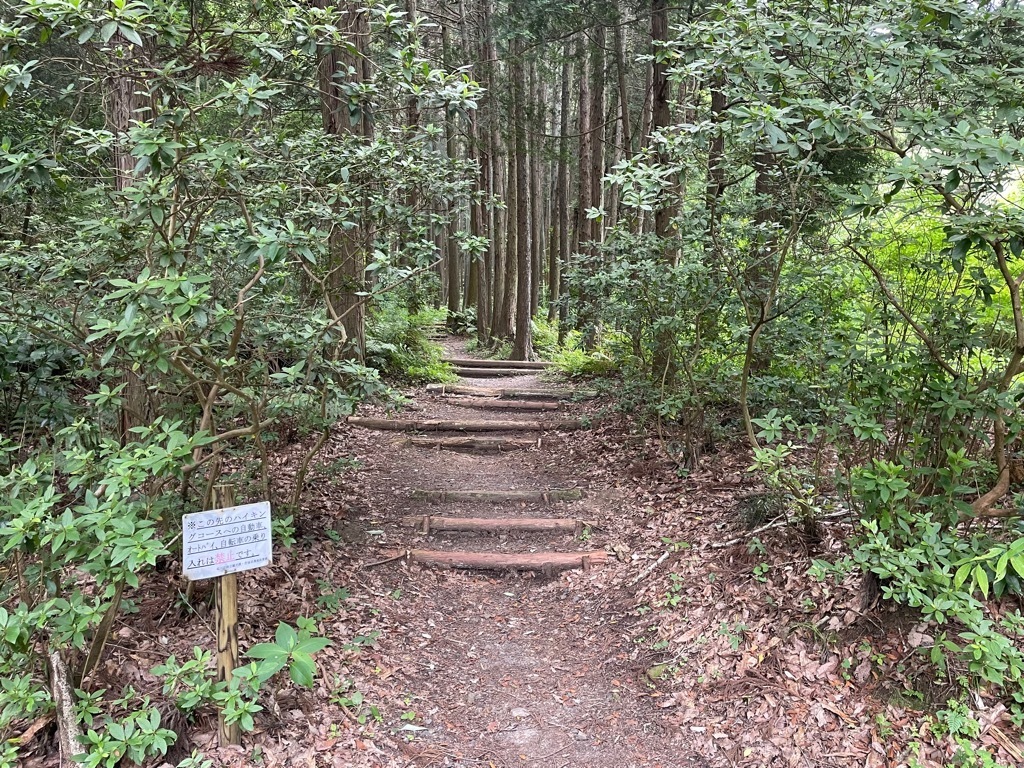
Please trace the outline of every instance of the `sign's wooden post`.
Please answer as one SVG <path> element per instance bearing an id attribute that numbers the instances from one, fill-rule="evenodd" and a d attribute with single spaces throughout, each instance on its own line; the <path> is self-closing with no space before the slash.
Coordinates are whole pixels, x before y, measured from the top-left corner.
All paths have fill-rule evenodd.
<path id="1" fill-rule="evenodd" d="M 215 602 L 217 645 L 217 680 L 230 683 L 238 658 L 238 648 L 237 573 L 230 573 L 217 577 L 215 585 Z M 241 744 L 241 731 L 238 723 L 229 724 L 225 722 L 223 711 L 218 713 L 218 737 L 220 746 Z M 219 485 L 214 488 L 213 507 L 221 509 L 233 506 L 233 485 Z"/>
<path id="2" fill-rule="evenodd" d="M 272 533 L 271 504 L 266 501 L 237 506 L 233 502 L 233 485 L 218 485 L 212 490 L 215 509 L 182 515 L 182 568 L 184 576 L 191 581 L 211 578 L 215 579 L 215 595 L 217 650 L 217 681 L 230 683 L 238 658 L 237 573 L 267 566 L 272 563 Z M 222 711 L 219 716 L 218 733 L 220 745 L 237 745 L 242 742 L 239 724 L 227 725 Z"/>

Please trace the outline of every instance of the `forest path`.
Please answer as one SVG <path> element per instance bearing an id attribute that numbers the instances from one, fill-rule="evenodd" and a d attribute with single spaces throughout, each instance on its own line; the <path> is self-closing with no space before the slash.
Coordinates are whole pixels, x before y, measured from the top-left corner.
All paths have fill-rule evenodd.
<path id="1" fill-rule="evenodd" d="M 406 739 L 388 759 L 405 766 L 493 766 L 507 768 L 681 768 L 708 765 L 662 728 L 660 713 L 626 631 L 629 602 L 618 579 L 609 580 L 607 569 L 624 569 L 613 557 L 606 569 L 574 570 L 559 574 L 440 570 L 402 561 L 385 564 L 367 571 L 370 583 L 395 597 L 385 621 L 391 628 L 380 641 L 383 655 L 401 663 L 393 681 L 405 691 L 410 728 L 397 734 Z M 412 447 L 394 433 L 380 433 L 379 450 L 366 457 L 364 470 L 373 478 L 370 506 L 386 547 L 509 553 L 599 550 L 613 543 L 602 539 L 602 523 L 616 515 L 616 493 L 571 458 L 573 433 L 544 433 L 541 448 L 496 454 L 462 453 Z M 442 515 L 456 517 L 578 518 L 593 523 L 580 533 L 459 533 L 416 530 L 401 526 L 403 516 Z M 578 488 L 585 492 L 582 500 L 545 503 L 440 502 L 410 498 L 412 490 L 536 490 Z M 561 419 L 578 414 L 579 407 L 568 403 L 557 411 L 522 416 L 464 408 L 441 396 L 429 396 L 418 391 L 402 418 Z M 533 374 L 466 381 L 474 387 L 552 389 L 546 375 Z M 467 356 L 464 345 L 444 340 L 448 355 Z"/>

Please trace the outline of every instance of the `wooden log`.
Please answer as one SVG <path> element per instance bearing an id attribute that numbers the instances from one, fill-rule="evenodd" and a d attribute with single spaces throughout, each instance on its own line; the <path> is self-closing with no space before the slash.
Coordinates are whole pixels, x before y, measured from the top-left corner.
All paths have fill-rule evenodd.
<path id="1" fill-rule="evenodd" d="M 347 417 L 347 423 L 361 428 L 394 431 L 412 431 L 429 432 L 450 431 L 473 432 L 568 430 L 578 429 L 582 424 L 577 420 L 535 421 L 478 420 L 410 419 L 381 419 L 369 417 L 353 417 Z"/>
<path id="2" fill-rule="evenodd" d="M 492 533 L 506 531 L 531 532 L 562 532 L 573 533 L 581 529 L 583 524 L 579 521 L 571 519 L 535 518 L 457 518 L 433 516 L 413 516 L 402 518 L 402 525 L 420 529 L 425 533 L 440 531 L 471 532 L 488 532 Z"/>
<path id="3" fill-rule="evenodd" d="M 471 408 L 486 410 L 527 410 L 538 411 L 559 410 L 558 402 L 516 400 L 508 401 L 492 398 L 475 398 L 459 397 L 449 400 L 450 404 Z"/>
<path id="4" fill-rule="evenodd" d="M 534 570 L 549 573 L 569 569 L 579 569 L 605 564 L 607 560 L 607 553 L 602 550 L 586 552 L 562 553 L 552 552 L 530 553 L 483 553 L 479 552 L 415 550 L 407 552 L 407 560 L 420 564 L 444 566 L 455 568 L 482 570 Z"/>
<path id="5" fill-rule="evenodd" d="M 410 438 L 406 444 L 414 447 L 473 452 L 502 452 L 542 447 L 541 439 L 533 440 L 502 438 L 455 437 L 457 438 Z"/>
<path id="6" fill-rule="evenodd" d="M 574 501 L 583 498 L 583 492 L 579 489 L 519 490 L 433 490 L 415 489 L 410 494 L 413 499 L 444 503 L 448 502 L 519 503 L 545 503 L 557 501 Z"/>
<path id="7" fill-rule="evenodd" d="M 577 399 L 592 399 L 597 397 L 597 393 L 592 391 L 585 391 L 575 392 L 571 390 L 527 390 L 481 387 L 458 384 L 429 384 L 426 388 L 427 394 L 450 395 L 460 395 L 487 398 L 494 398 L 555 401 L 563 401 Z"/>
<path id="8" fill-rule="evenodd" d="M 495 368 L 465 367 L 456 369 L 456 374 L 462 377 L 469 378 L 498 378 L 527 375 L 534 372 L 529 369 L 517 368 Z"/>
<path id="9" fill-rule="evenodd" d="M 462 368 L 488 368 L 511 369 L 542 370 L 551 366 L 551 362 L 481 359 L 443 358 L 443 362 Z"/>

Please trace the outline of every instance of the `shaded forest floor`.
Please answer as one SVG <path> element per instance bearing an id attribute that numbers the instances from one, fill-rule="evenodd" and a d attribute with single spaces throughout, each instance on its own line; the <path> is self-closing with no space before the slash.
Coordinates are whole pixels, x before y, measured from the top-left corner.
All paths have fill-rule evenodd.
<path id="1" fill-rule="evenodd" d="M 655 436 L 643 433 L 600 401 L 540 417 L 587 416 L 594 428 L 572 433 L 545 433 L 542 448 L 505 454 L 475 455 L 408 447 L 400 434 L 339 428 L 308 479 L 293 548 L 275 552 L 275 565 L 240 577 L 241 647 L 269 639 L 278 623 L 312 615 L 334 645 L 317 656 L 319 675 L 312 691 L 285 685 L 264 695 L 256 729 L 238 750 L 215 748 L 216 721 L 210 714 L 189 726 L 176 758 L 197 747 L 216 765 L 553 768 L 732 766 L 898 766 L 908 764 L 911 741 L 921 742 L 921 765 L 940 766 L 951 753 L 947 742 L 930 733 L 922 714 L 951 696 L 956 672 L 939 681 L 918 650 L 932 643 L 929 627 L 887 607 L 863 610 L 859 579 L 838 585 L 806 576 L 813 559 L 834 560 L 848 531 L 836 524 L 805 535 L 781 528 L 752 539 L 744 528 L 746 501 L 760 490 L 745 470 L 750 457 L 744 448 L 725 446 L 683 477 L 665 457 Z M 164 580 L 151 579 L 134 598 L 140 614 L 114 630 L 108 660 L 89 683 L 118 692 L 126 684 L 160 701 L 160 686 L 149 670 L 169 654 L 190 657 L 193 644 L 213 648 L 207 596 L 201 589 L 185 607 L 179 562 L 172 562 Z M 511 552 L 604 549 L 613 555 L 605 567 L 556 575 L 476 573 L 430 569 L 397 561 L 377 564 L 396 549 L 427 545 L 435 549 L 474 549 Z M 402 515 L 441 513 L 465 516 L 574 516 L 589 522 L 580 534 L 426 535 L 399 526 Z M 408 498 L 414 490 L 581 488 L 581 501 L 499 508 L 473 504 L 433 505 Z M 999 706 L 975 714 L 987 728 L 980 739 L 1012 766 L 1021 748 Z M 464 409 L 418 390 L 409 392 L 406 417 L 531 418 Z M 304 444 L 295 443 L 276 454 L 274 480 L 281 491 L 290 489 Z M 484 382 L 485 386 L 551 387 L 543 375 Z"/>

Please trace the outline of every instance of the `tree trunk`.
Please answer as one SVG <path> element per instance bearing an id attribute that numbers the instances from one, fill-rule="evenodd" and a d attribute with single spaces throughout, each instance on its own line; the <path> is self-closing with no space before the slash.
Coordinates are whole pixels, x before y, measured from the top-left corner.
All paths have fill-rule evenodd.
<path id="1" fill-rule="evenodd" d="M 651 34 L 655 57 L 653 69 L 652 104 L 652 133 L 668 126 L 671 122 L 669 78 L 667 62 L 660 60 L 657 55 L 659 47 L 668 39 L 668 0 L 652 0 Z M 652 369 L 653 377 L 661 382 L 665 389 L 673 384 L 676 373 L 676 363 L 674 357 L 675 338 L 671 327 L 666 325 L 656 333 Z M 661 199 L 656 207 L 654 219 L 655 233 L 659 240 L 659 248 L 666 263 L 672 265 L 675 261 L 675 248 L 669 245 L 670 228 L 674 207 L 670 200 Z M 659 164 L 666 165 L 671 161 L 661 141 L 659 155 Z"/>
<path id="2" fill-rule="evenodd" d="M 548 313 L 549 322 L 555 320 L 561 295 L 562 267 L 568 261 L 568 223 L 569 219 L 568 200 L 569 173 L 568 164 L 568 127 L 570 103 L 571 60 L 569 56 L 569 44 L 566 43 L 563 54 L 564 58 L 561 71 L 561 92 L 559 116 L 559 150 L 557 164 L 555 201 L 552 215 L 554 228 L 557 228 L 557 236 L 552 234 L 549 255 L 549 269 L 550 301 Z"/>
<path id="3" fill-rule="evenodd" d="M 545 87 L 538 74 L 536 63 L 531 62 L 530 71 L 530 88 L 529 92 L 534 120 L 532 122 L 534 130 L 529 144 L 530 222 L 531 287 L 530 296 L 530 314 L 531 318 L 537 314 L 543 273 L 542 267 L 543 259 L 542 245 L 543 241 L 543 221 L 542 170 L 541 151 L 543 136 L 546 132 L 547 112 L 545 105 Z"/>
<path id="4" fill-rule="evenodd" d="M 444 250 L 447 280 L 447 307 L 450 323 L 453 322 L 453 316 L 461 311 L 462 288 L 460 255 L 455 233 L 458 224 L 456 213 L 448 204 L 447 221 L 444 227 Z M 451 162 L 457 155 L 455 126 L 452 118 L 449 114 L 445 119 L 445 154 Z M 446 71 L 451 69 L 449 58 L 451 46 L 449 26 L 447 24 L 442 26 L 443 59 Z"/>
<path id="5" fill-rule="evenodd" d="M 112 148 L 112 167 L 115 191 L 121 193 L 134 183 L 136 158 L 131 154 L 132 148 L 128 135 L 134 123 L 142 119 L 143 100 L 138 91 L 138 80 L 142 75 L 143 65 L 140 60 L 141 50 L 118 33 L 110 41 L 114 51 L 122 54 L 112 56 L 114 72 L 106 78 L 105 120 L 108 129 L 114 137 Z M 138 372 L 126 366 L 123 376 L 125 386 L 122 392 L 122 404 L 119 416 L 119 434 L 122 444 L 131 441 L 134 427 L 150 423 L 153 416 L 153 408 L 145 382 Z"/>
<path id="6" fill-rule="evenodd" d="M 618 10 L 618 22 L 614 27 L 614 48 L 615 52 L 618 95 L 621 145 L 623 152 L 626 157 L 632 156 L 632 128 L 629 116 L 629 97 L 627 81 L 626 50 L 624 36 L 622 32 L 622 19 L 624 15 L 622 11 L 620 0 Z"/>
<path id="7" fill-rule="evenodd" d="M 513 100 L 515 155 L 516 225 L 516 311 L 514 344 L 512 354 L 512 360 L 529 360 L 533 355 L 531 326 L 532 272 L 533 262 L 530 238 L 530 222 L 529 175 L 525 118 L 526 110 L 526 83 L 523 61 L 513 61 Z M 521 57 L 522 45 L 517 39 L 515 46 L 516 58 Z"/>
<path id="8" fill-rule="evenodd" d="M 594 30 L 591 65 L 593 70 L 591 93 L 593 103 L 590 112 L 590 122 L 592 134 L 589 162 L 591 166 L 589 175 L 592 189 L 590 198 L 591 206 L 601 209 L 604 201 L 604 187 L 603 180 L 605 168 L 605 156 L 606 146 L 604 138 L 604 129 L 606 105 L 605 49 L 606 31 L 603 26 L 597 26 Z M 594 221 L 591 232 L 591 236 L 595 244 L 603 241 L 603 225 Z M 596 247 L 591 251 L 596 255 Z"/>
<path id="9" fill-rule="evenodd" d="M 373 136 L 370 115 L 364 110 L 353 116 L 349 98 L 335 77 L 335 73 L 354 71 L 355 84 L 370 80 L 369 64 L 365 54 L 369 31 L 368 13 L 351 3 L 342 10 L 339 25 L 349 36 L 351 47 L 328 49 L 322 52 L 318 70 L 321 108 L 325 133 L 341 136 L 349 135 L 368 140 Z M 361 295 L 365 288 L 365 252 L 370 232 L 360 213 L 354 213 L 360 219 L 356 227 L 346 229 L 339 224 L 333 224 L 329 237 L 331 269 L 328 281 L 328 299 L 335 315 L 343 318 L 342 323 L 347 339 L 346 355 L 361 360 L 365 350 L 365 310 Z M 318 8 L 327 8 L 333 5 L 330 0 L 314 0 Z"/>

